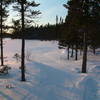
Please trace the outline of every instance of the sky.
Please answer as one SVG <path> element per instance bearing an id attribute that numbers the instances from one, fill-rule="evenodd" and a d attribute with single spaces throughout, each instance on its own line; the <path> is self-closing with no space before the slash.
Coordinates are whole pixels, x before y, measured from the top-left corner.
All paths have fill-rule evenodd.
<path id="1" fill-rule="evenodd" d="M 35 21 L 37 21 L 35 23 L 39 25 L 44 25 L 50 23 L 51 24 L 55 24 L 56 22 L 56 14 L 59 18 L 59 20 L 61 16 L 64 20 L 65 19 L 67 12 L 67 10 L 63 7 L 63 3 L 64 4 L 68 1 L 66 0 L 35 0 L 36 3 L 40 3 L 40 5 L 36 8 L 34 9 L 39 10 L 40 10 L 41 13 Z M 15 12 L 11 12 L 9 18 L 8 23 L 11 23 L 11 19 L 14 15 Z"/>
<path id="2" fill-rule="evenodd" d="M 63 3 L 64 4 L 68 1 L 66 0 L 35 0 L 35 1 L 40 3 L 40 6 L 37 8 L 43 13 L 40 15 L 39 22 L 37 23 L 42 24 L 48 24 L 46 23 L 55 24 L 56 22 L 56 15 L 59 17 L 61 17 L 65 19 L 66 13 L 67 15 L 67 10 L 63 7 Z"/>

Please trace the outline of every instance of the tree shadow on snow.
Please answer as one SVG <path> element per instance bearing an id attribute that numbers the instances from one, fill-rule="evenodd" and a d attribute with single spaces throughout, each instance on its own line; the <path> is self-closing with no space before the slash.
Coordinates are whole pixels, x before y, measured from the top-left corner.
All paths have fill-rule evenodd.
<path id="1" fill-rule="evenodd" d="M 34 88 L 31 88 L 30 91 L 31 91 L 39 97 L 42 99 L 40 100 L 67 100 L 65 99 L 70 100 L 74 100 L 69 98 L 73 98 L 75 97 L 70 97 L 69 94 L 74 91 L 71 91 L 74 86 L 74 82 L 76 77 L 75 75 L 69 72 L 64 71 L 59 69 L 57 69 L 52 66 L 48 66 L 48 65 L 37 62 L 32 62 L 31 64 L 27 64 L 27 74 L 31 74 L 30 75 L 29 77 L 31 77 L 29 81 L 30 81 L 33 83 L 30 84 L 34 84 L 34 81 L 32 82 L 31 79 L 32 78 L 38 83 L 36 84 L 35 84 Z M 37 69 L 39 70 L 35 75 L 33 71 L 32 73 L 32 70 L 37 70 Z"/>

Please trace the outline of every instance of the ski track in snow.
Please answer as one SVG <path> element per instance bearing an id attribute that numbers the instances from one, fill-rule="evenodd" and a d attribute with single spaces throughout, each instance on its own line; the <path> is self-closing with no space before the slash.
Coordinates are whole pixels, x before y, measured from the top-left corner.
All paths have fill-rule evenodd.
<path id="1" fill-rule="evenodd" d="M 27 81 L 25 82 L 21 82 L 20 79 L 20 71 L 19 66 L 20 68 L 20 62 L 17 62 L 13 57 L 16 52 L 20 55 L 21 45 L 21 40 L 15 40 L 5 39 L 4 42 L 5 42 L 4 49 L 4 56 L 8 58 L 5 58 L 5 64 L 6 64 L 12 67 L 12 69 L 10 70 L 8 75 L 0 75 L 0 100 L 100 100 L 100 55 L 95 55 L 97 56 L 92 55 L 89 51 L 88 57 L 88 61 L 87 65 L 88 73 L 86 74 L 81 74 L 80 71 L 81 71 L 82 57 L 79 57 L 78 61 L 73 60 L 75 59 L 70 58 L 70 61 L 67 61 L 67 52 L 63 49 L 58 50 L 58 42 L 56 41 L 41 41 L 33 40 L 35 41 L 27 40 L 26 43 L 26 55 L 29 51 L 30 56 L 30 60 L 26 62 L 26 77 Z"/>

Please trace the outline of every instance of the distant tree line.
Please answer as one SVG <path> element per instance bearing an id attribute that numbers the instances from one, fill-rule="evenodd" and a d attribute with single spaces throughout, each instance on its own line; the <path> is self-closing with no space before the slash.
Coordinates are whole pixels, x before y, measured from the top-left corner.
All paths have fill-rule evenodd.
<path id="1" fill-rule="evenodd" d="M 60 33 L 62 24 L 58 24 L 56 27 L 56 24 L 52 25 L 51 25 L 48 23 L 47 25 L 41 26 L 43 25 L 39 26 L 34 26 L 36 27 L 33 26 L 26 28 L 25 27 L 24 36 L 26 39 L 33 39 L 48 40 L 58 40 L 56 39 L 60 38 L 61 31 Z M 16 29 L 13 33 L 12 36 L 14 38 L 22 38 L 22 35 L 20 31 L 22 30 L 19 30 L 19 27 L 17 28 Z"/>

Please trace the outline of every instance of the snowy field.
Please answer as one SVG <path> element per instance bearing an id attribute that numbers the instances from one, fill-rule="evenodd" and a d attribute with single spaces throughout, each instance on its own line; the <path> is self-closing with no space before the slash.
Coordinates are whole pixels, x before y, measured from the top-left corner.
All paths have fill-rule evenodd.
<path id="1" fill-rule="evenodd" d="M 21 74 L 19 69 L 20 65 L 20 59 L 16 60 L 14 56 L 17 52 L 20 56 L 21 46 L 21 40 L 17 40 L 5 39 L 4 42 L 4 52 L 5 64 L 10 66 L 12 68 L 11 69 L 7 75 L 0 75 L 0 100 L 100 100 L 100 56 L 99 52 L 94 56 L 91 51 L 89 51 L 88 56 L 88 61 L 87 65 L 88 73 L 86 74 L 80 74 L 82 62 L 82 58 L 83 57 L 79 56 L 77 62 L 73 59 L 67 60 L 67 55 L 66 50 L 62 49 L 58 49 L 58 42 L 56 41 L 47 41 L 27 40 L 26 43 L 26 82 L 21 82 L 20 79 Z"/>

